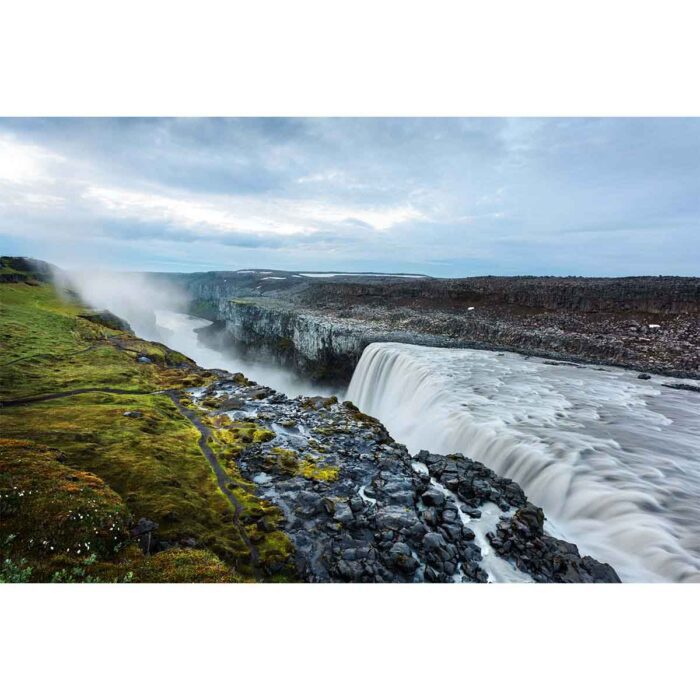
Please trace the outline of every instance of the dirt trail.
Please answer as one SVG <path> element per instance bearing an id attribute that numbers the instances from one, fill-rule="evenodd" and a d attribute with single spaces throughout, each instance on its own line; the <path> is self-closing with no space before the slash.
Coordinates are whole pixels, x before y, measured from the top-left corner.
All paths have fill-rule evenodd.
<path id="1" fill-rule="evenodd" d="M 240 519 L 243 508 L 241 504 L 229 490 L 227 485 L 232 481 L 222 467 L 207 441 L 211 434 L 210 430 L 200 421 L 196 413 L 186 408 L 179 403 L 179 390 L 142 391 L 113 388 L 84 388 L 8 400 L 0 402 L 0 409 L 52 400 L 89 393 L 103 393 L 123 395 L 151 395 L 160 394 L 168 396 L 182 416 L 196 428 L 200 435 L 198 444 L 214 473 L 220 490 L 230 503 L 234 512 L 233 516 L 234 524 L 250 553 L 251 565 L 255 574 L 259 576 L 259 552 L 250 539 Z"/>
<path id="2" fill-rule="evenodd" d="M 164 393 L 163 391 L 127 390 L 112 388 L 87 388 L 56 392 L 22 398 L 0 401 L 0 408 L 16 406 L 58 399 L 88 393 L 103 393 L 123 395 L 136 395 L 140 396 Z"/>
<path id="3" fill-rule="evenodd" d="M 179 401 L 179 393 L 176 389 L 163 392 L 171 399 L 178 410 L 200 433 L 199 446 L 215 474 L 219 488 L 229 501 L 234 509 L 234 522 L 242 539 L 250 551 L 252 568 L 258 573 L 259 552 L 250 539 L 243 525 L 240 521 L 240 517 L 242 510 L 242 505 L 228 489 L 228 484 L 231 483 L 231 479 L 221 466 L 216 456 L 208 443 L 208 439 L 211 435 L 211 431 L 199 419 L 195 412 L 181 405 Z"/>

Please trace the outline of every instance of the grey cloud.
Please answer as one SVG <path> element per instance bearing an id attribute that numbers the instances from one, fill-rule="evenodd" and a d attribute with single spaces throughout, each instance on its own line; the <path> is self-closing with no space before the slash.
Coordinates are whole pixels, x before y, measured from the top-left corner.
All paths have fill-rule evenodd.
<path id="1" fill-rule="evenodd" d="M 182 256 L 170 261 L 168 252 L 190 245 L 218 268 L 220 251 L 240 249 L 247 256 L 245 265 L 266 265 L 263 251 L 274 251 L 276 267 L 298 266 L 301 256 L 317 269 L 365 267 L 458 275 L 489 272 L 589 273 L 598 264 L 600 274 L 667 273 L 689 274 L 700 269 L 692 244 L 700 234 L 700 120 L 691 119 L 0 119 L 0 137 L 46 149 L 64 159 L 51 163 L 52 182 L 11 183 L 0 181 L 0 243 L 4 250 L 25 250 L 32 239 L 74 241 L 97 248 L 103 245 L 124 264 L 145 268 L 155 265 L 189 264 Z M 158 198 L 206 210 L 205 215 L 175 217 L 149 200 L 143 207 L 120 209 L 87 199 L 81 193 L 91 185 Z M 246 230 L 245 221 L 264 219 L 267 204 L 276 202 L 274 226 L 284 218 L 313 221 L 313 234 L 282 235 L 280 231 Z M 374 225 L 361 212 L 410 211 L 418 212 L 406 220 L 392 214 L 386 227 Z M 208 224 L 240 213 L 243 223 L 215 231 Z M 319 206 L 333 207 L 333 222 L 314 210 Z"/>

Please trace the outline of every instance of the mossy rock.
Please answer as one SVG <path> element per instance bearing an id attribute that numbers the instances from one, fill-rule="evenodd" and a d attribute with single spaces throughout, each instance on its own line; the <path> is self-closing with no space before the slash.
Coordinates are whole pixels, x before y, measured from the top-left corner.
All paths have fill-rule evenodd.
<path id="1" fill-rule="evenodd" d="M 300 456 L 296 451 L 274 446 L 266 456 L 266 465 L 272 469 L 291 476 L 301 476 L 310 480 L 323 481 L 335 481 L 339 476 L 339 468 L 336 466 L 318 462 L 316 458 L 311 455 Z"/>

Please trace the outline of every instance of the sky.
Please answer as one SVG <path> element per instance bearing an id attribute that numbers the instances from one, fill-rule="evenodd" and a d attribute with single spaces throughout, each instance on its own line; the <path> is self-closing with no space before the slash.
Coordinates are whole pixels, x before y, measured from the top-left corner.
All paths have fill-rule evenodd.
<path id="1" fill-rule="evenodd" d="M 421 273 L 441 277 L 529 274 L 618 276 L 623 275 L 700 275 L 700 118 L 644 118 L 620 119 L 502 118 L 114 119 L 0 118 L 0 254 L 33 256 L 67 267 L 96 266 L 145 271 L 197 271 L 253 268 L 316 271 L 362 271 Z"/>

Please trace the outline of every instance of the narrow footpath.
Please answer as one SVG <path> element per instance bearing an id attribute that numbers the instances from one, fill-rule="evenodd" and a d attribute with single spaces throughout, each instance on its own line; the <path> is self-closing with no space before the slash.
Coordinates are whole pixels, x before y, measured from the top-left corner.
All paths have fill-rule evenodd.
<path id="1" fill-rule="evenodd" d="M 254 573 L 259 577 L 259 553 L 256 546 L 251 541 L 240 518 L 243 509 L 241 504 L 229 490 L 227 485 L 232 481 L 222 467 L 208 443 L 211 432 L 199 419 L 195 412 L 182 406 L 179 401 L 180 392 L 176 390 L 144 391 L 113 388 L 85 388 L 20 398 L 0 402 L 0 409 L 58 399 L 89 393 L 102 393 L 122 395 L 154 395 L 161 394 L 169 397 L 182 416 L 196 428 L 200 435 L 198 442 L 199 447 L 214 473 L 220 490 L 230 503 L 233 509 L 233 522 L 242 540 L 250 552 L 250 562 Z"/>

